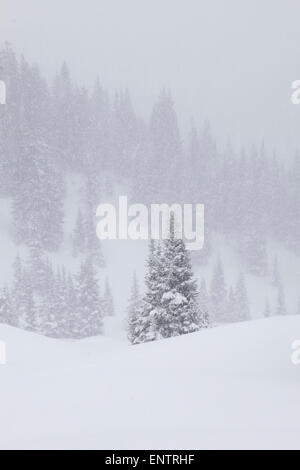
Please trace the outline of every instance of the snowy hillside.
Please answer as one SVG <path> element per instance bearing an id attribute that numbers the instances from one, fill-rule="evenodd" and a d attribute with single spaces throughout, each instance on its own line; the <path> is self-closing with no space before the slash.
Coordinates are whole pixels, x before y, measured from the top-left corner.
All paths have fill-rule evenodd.
<path id="1" fill-rule="evenodd" d="M 7 364 L 0 367 L 1 398 L 0 405 L 0 447 L 4 449 L 13 448 L 96 448 L 111 449 L 140 448 L 173 449 L 248 448 L 300 448 L 300 368 L 291 363 L 291 343 L 300 337 L 300 316 L 287 316 L 255 321 L 215 328 L 190 335 L 138 346 L 132 346 L 104 337 L 75 341 L 54 340 L 0 325 L 0 339 L 6 342 Z"/>
<path id="2" fill-rule="evenodd" d="M 107 266 L 99 270 L 100 289 L 103 290 L 106 277 L 110 281 L 114 298 L 116 317 L 105 319 L 105 335 L 119 339 L 126 338 L 125 324 L 126 320 L 126 312 L 132 279 L 132 273 L 136 271 L 141 288 L 144 289 L 145 264 L 148 248 L 148 242 L 140 240 L 136 241 L 128 240 L 107 240 L 102 242 L 102 249 Z M 299 301 L 299 293 L 300 266 L 299 257 L 279 246 L 273 243 L 268 243 L 268 254 L 270 270 L 267 276 L 263 277 L 254 276 L 247 272 L 245 273 L 249 299 L 250 314 L 252 318 L 262 318 L 264 311 L 266 298 L 270 300 L 272 316 L 276 312 L 277 290 L 272 284 L 272 261 L 277 257 L 281 270 L 282 281 L 286 294 L 287 310 L 289 314 L 297 313 Z M 68 266 L 69 270 L 75 273 L 80 269 L 80 259 L 72 257 L 72 233 L 82 190 L 82 181 L 77 175 L 68 178 L 68 189 L 65 204 L 65 239 L 58 253 L 51 253 L 51 259 L 55 267 Z M 193 264 L 195 274 L 199 288 L 203 277 L 206 281 L 209 290 L 214 268 L 219 255 L 222 259 L 227 289 L 236 284 L 241 267 L 241 262 L 236 251 L 222 235 L 214 235 L 212 242 L 213 249 L 206 265 Z M 2 262 L 0 273 L 0 283 L 10 285 L 13 277 L 13 262 L 18 253 L 25 259 L 28 257 L 28 248 L 22 244 L 17 246 L 11 238 L 10 228 L 12 223 L 11 205 L 9 199 L 0 199 L 0 234 L 1 238 L 0 255 Z"/>

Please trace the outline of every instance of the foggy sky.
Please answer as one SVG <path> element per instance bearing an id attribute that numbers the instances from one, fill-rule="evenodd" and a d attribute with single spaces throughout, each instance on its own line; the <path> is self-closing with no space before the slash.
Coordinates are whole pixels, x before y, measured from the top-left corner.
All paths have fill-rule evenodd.
<path id="1" fill-rule="evenodd" d="M 187 129 L 191 116 L 198 125 L 205 119 L 209 119 L 216 136 L 225 141 L 229 135 L 233 142 L 239 144 L 259 143 L 263 138 L 270 149 L 276 148 L 285 160 L 289 159 L 295 148 L 300 146 L 300 106 L 291 105 L 291 82 L 300 78 L 300 0 L 73 0 L 0 0 L 0 45 L 7 39 L 18 53 L 23 53 L 29 61 L 38 63 L 46 77 L 52 77 L 65 59 L 76 80 L 90 86 L 98 74 L 104 86 L 113 91 L 120 87 L 129 87 L 136 110 L 148 118 L 153 103 L 162 87 L 170 88 L 183 129 Z"/>

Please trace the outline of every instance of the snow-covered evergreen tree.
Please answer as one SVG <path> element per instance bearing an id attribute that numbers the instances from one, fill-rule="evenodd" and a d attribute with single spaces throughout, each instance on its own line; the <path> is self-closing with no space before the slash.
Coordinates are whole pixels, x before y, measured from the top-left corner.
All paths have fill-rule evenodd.
<path id="1" fill-rule="evenodd" d="M 161 337 L 161 327 L 162 319 L 165 313 L 161 305 L 161 301 L 163 285 L 163 272 L 161 262 L 161 248 L 159 244 L 151 240 L 149 247 L 149 253 L 147 261 L 147 271 L 145 279 L 146 289 L 146 293 L 142 300 L 140 310 L 138 314 L 138 323 L 135 329 L 135 335 L 134 344 L 152 341 Z"/>
<path id="2" fill-rule="evenodd" d="M 139 336 L 139 324 L 141 313 L 141 306 L 142 298 L 140 294 L 139 287 L 137 279 L 136 272 L 134 272 L 131 290 L 131 294 L 129 299 L 127 311 L 127 336 L 129 340 L 134 345 Z"/>
<path id="3" fill-rule="evenodd" d="M 69 336 L 76 339 L 81 337 L 82 332 L 81 330 L 82 326 L 79 307 L 79 300 L 77 296 L 78 294 L 73 278 L 70 273 L 67 277 L 67 308 L 68 328 Z"/>
<path id="4" fill-rule="evenodd" d="M 26 270 L 29 282 L 30 282 L 31 288 L 34 293 L 40 296 L 46 293 L 53 276 L 52 267 L 48 259 L 45 255 L 41 247 L 41 243 L 37 240 L 33 240 L 30 244 L 29 258 L 28 259 Z"/>
<path id="5" fill-rule="evenodd" d="M 85 220 L 86 247 L 87 255 L 93 262 L 97 270 L 105 266 L 105 262 L 102 250 L 101 242 L 97 236 L 96 231 L 96 222 L 92 212 L 88 212 L 86 215 Z"/>
<path id="6" fill-rule="evenodd" d="M 274 261 L 273 267 L 272 278 L 272 285 L 277 288 L 279 287 L 281 282 L 281 278 L 279 272 L 279 270 L 278 261 L 277 256 Z"/>
<path id="7" fill-rule="evenodd" d="M 36 323 L 36 312 L 30 280 L 22 264 L 19 254 L 14 263 L 14 273 L 12 294 L 11 301 L 12 306 L 11 310 L 10 323 L 13 326 L 18 326 L 24 329 L 27 329 L 35 331 L 37 326 Z"/>
<path id="8" fill-rule="evenodd" d="M 75 156 L 74 155 L 75 149 L 77 154 L 77 149 L 73 148 L 76 146 L 75 140 L 74 121 L 75 117 L 74 108 L 74 88 L 71 77 L 70 72 L 66 63 L 64 63 L 61 68 L 60 72 L 56 75 L 51 92 L 51 125 L 50 129 L 51 135 L 51 141 L 54 147 L 59 150 L 55 156 L 59 167 L 64 169 L 73 169 Z"/>
<path id="9" fill-rule="evenodd" d="M 99 179 L 94 174 L 90 174 L 85 178 L 84 197 L 84 208 L 78 210 L 75 228 L 74 228 L 72 240 L 73 244 L 73 254 L 75 257 L 80 255 L 89 256 L 93 261 L 97 270 L 105 266 L 105 262 L 102 250 L 101 242 L 97 236 L 96 231 L 96 219 L 95 215 L 97 206 L 99 202 L 99 197 L 100 193 L 99 186 Z"/>
<path id="10" fill-rule="evenodd" d="M 246 321 L 250 319 L 249 301 L 246 286 L 244 273 L 240 273 L 234 295 L 235 299 L 235 321 Z"/>
<path id="11" fill-rule="evenodd" d="M 54 165 L 52 158 L 52 150 L 43 142 L 28 142 L 24 150 L 20 163 L 22 170 L 18 187 L 13 200 L 14 231 L 16 243 L 22 243 L 29 244 L 33 242 L 39 242 L 44 249 L 51 250 L 56 250 L 59 246 L 62 240 L 63 234 L 62 226 L 63 222 L 63 207 L 64 183 L 58 170 Z"/>
<path id="12" fill-rule="evenodd" d="M 268 269 L 268 261 L 266 244 L 266 240 L 264 235 L 260 231 L 256 229 L 255 221 L 251 221 L 250 224 L 251 224 L 245 233 L 241 236 L 240 251 L 242 258 L 243 263 L 246 269 L 248 269 L 251 274 L 262 277 L 267 275 Z"/>
<path id="13" fill-rule="evenodd" d="M 269 300 L 267 297 L 266 299 L 264 313 L 265 314 L 263 314 L 265 318 L 269 318 L 271 315 L 271 310 Z"/>
<path id="14" fill-rule="evenodd" d="M 220 256 L 218 259 L 214 270 L 210 288 L 210 293 L 212 313 L 212 319 L 216 322 L 222 322 L 226 321 L 227 303 L 227 292 L 226 288 L 223 268 Z"/>
<path id="15" fill-rule="evenodd" d="M 106 279 L 105 286 L 104 294 L 103 299 L 103 306 L 104 316 L 114 316 L 115 313 L 114 308 L 114 304 L 113 297 L 109 282 L 108 283 L 108 279 Z"/>
<path id="16" fill-rule="evenodd" d="M 236 305 L 237 307 L 235 292 L 232 286 L 231 286 L 229 290 L 227 304 L 227 312 L 226 319 L 228 322 L 232 322 L 236 321 Z"/>
<path id="17" fill-rule="evenodd" d="M 98 282 L 93 260 L 91 257 L 87 257 L 81 265 L 80 272 L 76 277 L 77 283 L 76 287 L 78 303 L 78 317 L 81 323 L 81 336 L 95 336 L 103 333 L 103 306 L 100 295 L 99 290 Z"/>
<path id="18" fill-rule="evenodd" d="M 148 177 L 148 183 L 151 187 L 152 191 L 152 196 L 156 201 L 158 194 L 166 202 L 176 199 L 181 196 L 182 182 L 181 173 L 182 175 L 182 153 L 181 142 L 176 113 L 174 109 L 174 104 L 169 91 L 162 90 L 158 100 L 154 105 L 150 121 L 150 129 L 149 129 L 151 145 L 151 149 L 152 167 Z"/>
<path id="19" fill-rule="evenodd" d="M 8 324 L 10 323 L 11 309 L 11 304 L 10 295 L 8 290 L 7 287 L 5 287 L 1 289 L 0 294 L 0 323 L 4 323 Z"/>
<path id="20" fill-rule="evenodd" d="M 73 244 L 73 254 L 76 258 L 79 254 L 84 254 L 85 251 L 86 241 L 85 227 L 84 218 L 80 209 L 78 212 L 72 240 Z"/>
<path id="21" fill-rule="evenodd" d="M 112 162 L 111 161 L 112 152 L 111 143 L 111 130 L 110 126 L 111 122 L 111 117 L 110 102 L 107 90 L 106 90 L 101 86 L 99 78 L 97 78 L 93 90 L 90 101 L 90 117 L 88 134 L 89 134 L 88 148 L 89 148 L 88 154 L 89 158 L 88 164 L 88 168 L 94 171 L 99 169 L 107 171 L 111 169 Z"/>
<path id="22" fill-rule="evenodd" d="M 277 302 L 277 306 L 276 311 L 277 315 L 286 315 L 287 313 L 286 305 L 285 300 L 285 295 L 283 285 L 281 281 L 280 282 L 278 287 Z"/>
<path id="23" fill-rule="evenodd" d="M 39 319 L 40 327 L 45 335 L 55 338 L 59 338 L 61 333 L 60 328 L 60 324 L 59 320 L 61 313 L 61 308 L 59 295 L 60 283 L 60 276 L 58 272 L 55 276 L 53 272 L 52 281 L 48 287 L 47 291 L 43 297 L 40 301 L 39 308 Z"/>
<path id="24" fill-rule="evenodd" d="M 140 330 L 138 341 L 142 342 L 149 341 L 160 338 L 165 338 L 194 332 L 200 329 L 208 326 L 208 321 L 207 312 L 202 312 L 199 306 L 197 297 L 198 295 L 196 282 L 193 276 L 189 255 L 185 247 L 184 241 L 175 237 L 175 224 L 174 217 L 171 217 L 169 238 L 160 245 L 151 241 L 150 246 L 150 253 L 148 261 L 148 270 L 146 278 L 147 291 L 142 304 L 142 313 L 139 317 L 141 321 L 140 324 L 136 330 Z"/>
<path id="25" fill-rule="evenodd" d="M 204 327 L 207 327 L 207 316 L 200 309 L 197 299 L 198 294 L 196 282 L 193 275 L 191 265 L 189 254 L 185 247 L 184 240 L 175 238 L 175 223 L 174 218 L 171 218 L 170 238 L 163 242 L 163 257 L 166 269 L 168 274 L 165 279 L 164 291 L 162 297 L 162 305 L 165 311 L 161 328 L 162 336 L 167 337 L 179 335 L 194 332 Z"/>
<path id="26" fill-rule="evenodd" d="M 208 292 L 205 278 L 202 278 L 199 290 L 198 298 L 198 302 L 200 310 L 207 318 L 208 323 L 210 321 L 208 320 L 210 316 L 209 314 L 210 310 L 210 300 Z"/>
<path id="27" fill-rule="evenodd" d="M 57 310 L 57 316 L 56 314 L 57 322 L 57 326 L 58 330 L 57 332 L 58 336 L 62 338 L 66 338 L 71 336 L 70 331 L 69 311 L 68 300 L 69 300 L 68 295 L 68 290 L 67 275 L 64 267 L 58 271 L 56 281 L 56 288 Z"/>
<path id="28" fill-rule="evenodd" d="M 51 287 L 45 298 L 44 310 L 47 314 L 47 320 L 45 328 L 45 334 L 52 337 L 59 338 L 72 338 L 77 339 L 84 336 L 82 330 L 84 319 L 80 317 L 78 309 L 77 295 L 78 293 L 74 285 L 72 274 L 67 274 L 64 267 L 55 274 Z"/>
<path id="29" fill-rule="evenodd" d="M 139 121 L 135 113 L 128 90 L 116 92 L 112 113 L 111 125 L 112 141 L 112 154 L 113 170 L 114 174 L 126 179 L 126 181 L 131 174 L 135 163 L 134 156 L 139 145 Z"/>

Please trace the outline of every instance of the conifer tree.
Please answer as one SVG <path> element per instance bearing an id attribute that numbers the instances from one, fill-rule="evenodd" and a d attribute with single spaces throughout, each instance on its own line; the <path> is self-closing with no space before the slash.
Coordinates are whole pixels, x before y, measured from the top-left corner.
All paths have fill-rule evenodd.
<path id="1" fill-rule="evenodd" d="M 48 288 L 49 284 L 52 280 L 52 267 L 49 261 L 45 256 L 40 243 L 37 239 L 30 241 L 30 246 L 29 257 L 26 270 L 29 282 L 30 282 L 31 288 L 34 293 L 40 296 L 46 293 Z"/>
<path id="2" fill-rule="evenodd" d="M 105 262 L 102 250 L 101 242 L 97 236 L 96 231 L 96 223 L 92 212 L 88 211 L 85 218 L 85 223 L 86 245 L 86 254 L 94 264 L 95 268 L 99 271 L 99 268 L 105 267 Z"/>
<path id="3" fill-rule="evenodd" d="M 127 311 L 127 336 L 129 340 L 134 345 L 138 337 L 139 327 L 139 322 L 141 314 L 141 303 L 142 299 L 140 294 L 138 282 L 137 281 L 136 272 L 134 272 L 131 290 L 131 294 L 129 300 Z"/>
<path id="4" fill-rule="evenodd" d="M 146 278 L 146 284 L 147 290 L 142 303 L 141 309 L 142 313 L 139 317 L 141 321 L 138 327 L 138 342 L 143 342 L 161 338 L 165 338 L 194 332 L 208 325 L 208 318 L 206 313 L 201 312 L 198 304 L 196 283 L 193 277 L 189 256 L 183 240 L 176 238 L 174 216 L 171 217 L 169 238 L 163 241 L 161 246 L 151 241 L 150 246 L 150 254 L 148 260 L 148 270 Z"/>
<path id="5" fill-rule="evenodd" d="M 63 338 L 71 337 L 70 336 L 69 309 L 68 304 L 68 290 L 67 277 L 65 268 L 62 268 L 57 275 L 56 284 L 57 314 L 57 326 L 58 332 L 57 330 L 58 337 Z"/>
<path id="6" fill-rule="evenodd" d="M 215 267 L 212 279 L 210 288 L 210 292 L 212 311 L 213 320 L 216 322 L 221 322 L 226 321 L 227 301 L 227 293 L 225 284 L 224 273 L 222 263 L 220 257 L 218 257 L 217 263 Z"/>
<path id="7" fill-rule="evenodd" d="M 39 325 L 37 322 L 37 307 L 35 303 L 33 293 L 31 287 L 30 282 L 27 276 L 25 275 L 23 280 L 23 284 L 22 289 L 17 297 L 16 307 L 17 307 L 18 322 L 17 326 L 23 329 L 36 332 L 43 332 L 39 329 Z"/>
<path id="8" fill-rule="evenodd" d="M 163 259 L 167 275 L 164 280 L 164 291 L 162 297 L 162 305 L 165 312 L 162 320 L 161 331 L 162 337 L 168 337 L 190 333 L 194 332 L 203 327 L 207 327 L 207 318 L 200 310 L 197 298 L 198 295 L 196 282 L 193 275 L 189 255 L 185 247 L 184 240 L 176 238 L 176 222 L 172 215 L 170 226 L 170 234 L 168 239 L 163 242 Z"/>
<path id="9" fill-rule="evenodd" d="M 286 315 L 287 313 L 285 299 L 285 295 L 283 285 L 281 281 L 280 282 L 278 287 L 277 304 L 277 315 Z"/>
<path id="10" fill-rule="evenodd" d="M 179 177 L 182 173 L 182 151 L 177 119 L 173 101 L 169 92 L 162 90 L 158 99 L 153 108 L 150 121 L 150 127 L 151 155 L 153 164 L 152 170 L 149 174 L 148 184 L 151 185 L 153 197 L 157 197 L 159 193 L 164 201 L 178 200 L 178 196 L 182 188 L 182 178 Z"/>
<path id="11" fill-rule="evenodd" d="M 39 322 L 43 324 L 43 333 L 48 336 L 55 338 L 60 338 L 60 329 L 59 318 L 61 313 L 59 301 L 59 275 L 53 273 L 52 281 L 47 291 L 43 297 L 40 307 L 40 310 L 44 318 L 39 317 Z"/>
<path id="12" fill-rule="evenodd" d="M 103 304 L 104 316 L 114 316 L 115 313 L 114 308 L 114 304 L 113 297 L 110 286 L 107 278 L 105 284 L 105 289 L 103 299 Z"/>
<path id="13" fill-rule="evenodd" d="M 86 213 L 83 215 L 79 209 L 78 213 L 76 223 L 73 234 L 73 255 L 76 257 L 80 255 L 90 256 L 93 261 L 95 266 L 97 269 L 105 267 L 105 262 L 104 257 L 102 251 L 101 242 L 98 238 L 96 232 L 96 221 L 93 216 L 94 212 L 91 204 L 88 203 Z"/>
<path id="14" fill-rule="evenodd" d="M 81 211 L 79 209 L 78 212 L 72 240 L 73 244 L 73 254 L 76 258 L 79 254 L 83 254 L 85 251 L 86 238 L 85 235 L 85 225 L 83 216 Z"/>
<path id="15" fill-rule="evenodd" d="M 74 283 L 73 277 L 70 273 L 67 277 L 67 307 L 69 330 L 69 336 L 72 338 L 77 339 L 81 337 L 82 333 L 82 326 L 78 302 L 78 292 Z"/>
<path id="16" fill-rule="evenodd" d="M 0 323 L 10 324 L 11 309 L 11 305 L 9 292 L 7 288 L 8 287 L 5 287 L 1 289 L 0 294 Z"/>
<path id="17" fill-rule="evenodd" d="M 233 287 L 231 286 L 229 290 L 228 296 L 227 307 L 227 312 L 226 319 L 227 321 L 232 322 L 236 321 L 236 308 L 237 306 L 235 293 Z"/>
<path id="18" fill-rule="evenodd" d="M 161 337 L 161 329 L 162 319 L 165 313 L 161 305 L 162 283 L 163 274 L 161 262 L 161 249 L 160 245 L 151 240 L 149 247 L 149 254 L 146 265 L 147 265 L 147 271 L 145 280 L 146 286 L 146 292 L 141 303 L 141 308 L 138 315 L 138 324 L 135 329 L 135 335 L 134 344 L 146 342 L 155 340 Z"/>
<path id="19" fill-rule="evenodd" d="M 246 321 L 250 319 L 249 303 L 247 291 L 246 287 L 245 278 L 243 273 L 241 273 L 238 280 L 235 292 L 235 305 L 236 303 L 235 312 L 235 321 Z"/>
<path id="20" fill-rule="evenodd" d="M 111 113 L 108 92 L 102 88 L 99 78 L 97 77 L 90 100 L 90 113 L 89 134 L 90 138 L 88 143 L 89 149 L 89 158 L 88 167 L 93 171 L 98 170 L 111 170 L 111 158 L 112 154 L 111 143 L 111 130 L 110 126 L 111 122 Z"/>
<path id="21" fill-rule="evenodd" d="M 95 336 L 103 333 L 103 305 L 102 305 L 96 273 L 93 261 L 91 257 L 87 257 L 81 265 L 80 271 L 77 277 L 77 287 L 76 285 L 78 304 L 78 317 L 80 320 L 82 327 L 82 336 Z"/>
<path id="22" fill-rule="evenodd" d="M 271 315 L 271 311 L 270 304 L 268 298 L 266 298 L 265 308 L 264 312 L 264 316 L 265 318 L 269 318 Z"/>
<path id="23" fill-rule="evenodd" d="M 279 270 L 278 261 L 277 256 L 274 261 L 273 267 L 272 278 L 272 285 L 277 288 L 279 287 L 281 280 L 279 272 Z"/>
<path id="24" fill-rule="evenodd" d="M 208 292 L 205 278 L 202 278 L 202 279 L 199 290 L 198 301 L 199 306 L 200 310 L 203 314 L 204 315 L 206 315 L 208 323 L 210 308 L 210 301 Z"/>
<path id="25" fill-rule="evenodd" d="M 51 115 L 51 140 L 55 148 L 60 150 L 56 156 L 57 162 L 62 169 L 72 169 L 74 165 L 74 138 L 74 121 L 75 117 L 74 112 L 74 88 L 68 67 L 66 63 L 64 63 L 61 68 L 60 72 L 56 75 L 52 89 L 51 98 L 52 98 Z"/>
<path id="26" fill-rule="evenodd" d="M 267 253 L 266 240 L 264 236 L 260 230 L 256 229 L 255 221 L 249 221 L 249 226 L 246 232 L 241 236 L 241 242 L 240 251 L 244 265 L 249 271 L 252 274 L 261 277 L 266 276 L 268 269 L 268 260 Z"/>
<path id="27" fill-rule="evenodd" d="M 11 325 L 35 331 L 37 327 L 36 322 L 36 312 L 30 280 L 28 275 L 22 264 L 20 256 L 18 255 L 15 260 L 14 265 L 14 270 L 13 285 L 11 303 L 12 304 L 10 320 Z"/>
<path id="28" fill-rule="evenodd" d="M 64 183 L 58 170 L 54 165 L 52 158 L 52 153 L 48 145 L 43 142 L 38 141 L 29 141 L 26 145 L 20 158 L 20 163 L 21 168 L 19 176 L 20 180 L 13 201 L 14 236 L 17 243 L 24 243 L 28 245 L 38 241 L 43 249 L 52 250 L 57 250 L 63 238 L 63 207 Z"/>

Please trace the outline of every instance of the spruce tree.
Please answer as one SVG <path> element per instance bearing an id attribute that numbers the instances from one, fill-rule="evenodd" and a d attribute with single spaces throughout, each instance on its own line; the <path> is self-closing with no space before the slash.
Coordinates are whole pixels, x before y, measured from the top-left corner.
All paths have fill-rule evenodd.
<path id="1" fill-rule="evenodd" d="M 150 252 L 147 264 L 148 268 L 146 283 L 147 290 L 141 306 L 140 322 L 135 330 L 138 334 L 138 342 L 143 342 L 185 334 L 197 331 L 201 328 L 208 326 L 208 320 L 207 313 L 200 310 L 197 297 L 198 295 L 196 283 L 193 276 L 189 255 L 185 247 L 184 241 L 175 237 L 175 218 L 171 216 L 169 238 L 160 245 L 150 241 Z"/>
<path id="2" fill-rule="evenodd" d="M 69 330 L 69 334 L 71 338 L 77 339 L 81 337 L 82 333 L 82 326 L 79 307 L 78 294 L 73 278 L 70 273 L 67 277 L 67 309 Z"/>
<path id="3" fill-rule="evenodd" d="M 281 280 L 281 278 L 279 272 L 279 270 L 278 261 L 277 256 L 274 261 L 273 267 L 272 278 L 272 285 L 277 288 L 279 287 Z"/>
<path id="4" fill-rule="evenodd" d="M 61 311 L 60 312 L 59 294 L 58 294 L 60 286 L 59 283 L 59 278 L 58 274 L 53 275 L 52 281 L 49 287 L 42 300 L 41 304 L 40 309 L 44 316 L 43 327 L 43 331 L 45 335 L 55 338 L 60 338 L 60 330 L 59 319 Z M 41 316 L 38 320 L 42 321 Z"/>
<path id="5" fill-rule="evenodd" d="M 30 249 L 26 272 L 33 292 L 38 295 L 41 296 L 47 292 L 48 286 L 51 281 L 52 268 L 48 260 L 45 256 L 40 243 L 37 239 L 30 241 Z"/>
<path id="6" fill-rule="evenodd" d="M 227 307 L 227 312 L 226 319 L 228 322 L 232 322 L 236 321 L 236 306 L 237 308 L 236 296 L 233 287 L 231 286 L 229 290 L 228 296 Z"/>
<path id="7" fill-rule="evenodd" d="M 210 288 L 210 292 L 212 311 L 213 320 L 218 323 L 226 321 L 227 301 L 227 293 L 225 283 L 224 273 L 222 263 L 219 256 L 215 267 L 212 279 Z"/>
<path id="8" fill-rule="evenodd" d="M 250 319 L 249 301 L 246 287 L 245 278 L 243 273 L 241 273 L 238 280 L 235 292 L 235 321 L 246 321 Z"/>
<path id="9" fill-rule="evenodd" d="M 268 263 L 267 250 L 266 239 L 263 233 L 257 228 L 256 230 L 255 219 L 249 222 L 249 226 L 246 232 L 241 238 L 240 251 L 245 268 L 247 268 L 250 273 L 256 276 L 262 277 L 267 275 L 268 269 Z"/>
<path id="10" fill-rule="evenodd" d="M 56 283 L 57 315 L 57 333 L 58 337 L 62 338 L 66 338 L 70 337 L 69 313 L 68 308 L 68 292 L 67 277 L 65 268 L 62 268 L 57 275 Z"/>
<path id="11" fill-rule="evenodd" d="M 199 290 L 198 301 L 199 306 L 200 310 L 207 318 L 207 320 L 209 319 L 210 305 L 210 300 L 208 292 L 205 278 L 202 278 L 202 279 Z"/>
<path id="12" fill-rule="evenodd" d="M 11 306 L 11 302 L 9 292 L 7 288 L 8 287 L 5 287 L 1 289 L 0 294 L 0 323 L 10 324 Z"/>
<path id="13" fill-rule="evenodd" d="M 193 275 L 191 265 L 189 254 L 185 247 L 184 240 L 176 238 L 176 222 L 172 216 L 170 226 L 170 231 L 169 238 L 164 241 L 162 255 L 167 275 L 164 280 L 164 291 L 162 297 L 162 305 L 164 309 L 164 315 L 162 319 L 161 331 L 162 337 L 168 337 L 190 333 L 194 332 L 207 325 L 207 320 L 204 315 L 200 310 L 197 298 L 198 295 L 196 282 Z"/>
<path id="14" fill-rule="evenodd" d="M 141 305 L 142 299 L 140 294 L 138 282 L 137 281 L 136 272 L 134 272 L 131 290 L 131 294 L 129 300 L 127 311 L 127 336 L 130 342 L 134 344 L 138 338 L 139 328 L 139 324 L 141 313 Z"/>
<path id="15" fill-rule="evenodd" d="M 114 316 L 115 313 L 114 308 L 114 304 L 113 297 L 110 286 L 108 280 L 106 278 L 105 287 L 103 299 L 103 304 L 104 316 Z"/>
<path id="16" fill-rule="evenodd" d="M 84 218 L 80 209 L 78 212 L 72 240 L 73 244 L 73 254 L 76 258 L 79 254 L 84 254 L 85 252 L 86 239 L 85 232 L 85 227 Z"/>
<path id="17" fill-rule="evenodd" d="M 37 322 L 37 307 L 34 298 L 33 293 L 30 282 L 26 274 L 23 280 L 23 290 L 19 292 L 17 307 L 18 317 L 18 327 L 27 330 L 39 333 L 43 331 L 39 328 L 39 324 Z"/>
<path id="18" fill-rule="evenodd" d="M 266 298 L 265 306 L 264 315 L 265 318 L 269 318 L 271 315 L 271 311 L 270 304 L 268 298 Z"/>
<path id="19" fill-rule="evenodd" d="M 151 171 L 149 172 L 147 184 L 151 185 L 152 195 L 155 199 L 159 195 L 164 201 L 168 202 L 174 200 L 178 200 L 178 196 L 181 196 L 182 180 L 180 176 L 183 172 L 182 163 L 182 148 L 176 113 L 174 109 L 174 104 L 169 91 L 162 90 L 158 100 L 154 105 L 150 120 L 150 130 L 149 128 L 151 150 L 152 166 Z"/>
<path id="20" fill-rule="evenodd" d="M 52 152 L 46 143 L 38 141 L 30 141 L 24 143 L 23 155 L 20 158 L 21 171 L 20 169 L 20 180 L 13 201 L 14 236 L 17 243 L 24 243 L 28 245 L 35 242 L 40 243 L 41 247 L 46 250 L 55 251 L 59 248 L 63 238 L 63 208 L 64 182 L 58 170 L 54 165 Z"/>
<path id="21" fill-rule="evenodd" d="M 76 285 L 78 304 L 78 318 L 80 319 L 82 336 L 95 336 L 103 333 L 103 306 L 101 300 L 97 278 L 93 260 L 91 257 L 86 257 L 81 266 L 79 274 L 77 276 L 77 287 Z"/>
<path id="22" fill-rule="evenodd" d="M 285 299 L 285 295 L 283 285 L 281 281 L 280 282 L 278 287 L 277 302 L 277 307 L 276 312 L 277 310 L 277 315 L 286 315 L 287 313 Z"/>
<path id="23" fill-rule="evenodd" d="M 9 323 L 13 326 L 15 326 L 34 331 L 37 331 L 36 316 L 36 307 L 34 301 L 32 288 L 28 274 L 23 266 L 20 256 L 18 255 L 15 260 L 14 265 L 14 270 L 13 285 L 11 301 L 12 306 L 10 319 Z"/>
<path id="24" fill-rule="evenodd" d="M 94 264 L 97 270 L 101 268 L 105 267 L 105 262 L 102 250 L 101 242 L 97 236 L 96 231 L 96 222 L 92 212 L 89 210 L 86 215 L 85 220 L 85 230 L 86 250 L 86 254 Z"/>
<path id="25" fill-rule="evenodd" d="M 146 287 L 146 292 L 141 303 L 141 307 L 138 315 L 138 321 L 135 330 L 135 344 L 156 340 L 162 336 L 161 327 L 165 312 L 161 304 L 163 274 L 161 260 L 161 246 L 152 240 L 151 239 L 149 249 L 149 254 L 146 265 L 147 265 L 147 271 L 145 279 Z"/>

